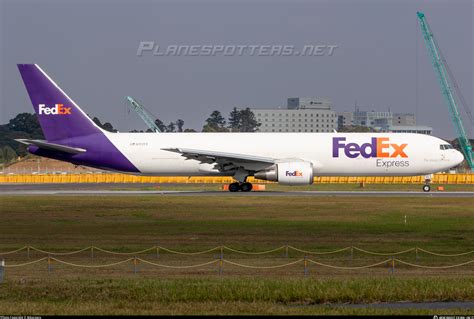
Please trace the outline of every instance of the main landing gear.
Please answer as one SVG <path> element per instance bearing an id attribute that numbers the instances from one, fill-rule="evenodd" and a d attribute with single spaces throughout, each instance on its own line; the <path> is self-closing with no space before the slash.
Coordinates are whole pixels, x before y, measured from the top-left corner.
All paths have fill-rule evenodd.
<path id="1" fill-rule="evenodd" d="M 423 191 L 425 192 L 429 192 L 431 188 L 430 185 L 426 184 L 423 186 Z"/>
<path id="2" fill-rule="evenodd" d="M 252 184 L 247 182 L 239 183 L 240 182 L 235 182 L 230 184 L 229 185 L 228 190 L 231 192 L 236 192 L 240 191 L 245 192 L 250 192 L 252 189 Z"/>

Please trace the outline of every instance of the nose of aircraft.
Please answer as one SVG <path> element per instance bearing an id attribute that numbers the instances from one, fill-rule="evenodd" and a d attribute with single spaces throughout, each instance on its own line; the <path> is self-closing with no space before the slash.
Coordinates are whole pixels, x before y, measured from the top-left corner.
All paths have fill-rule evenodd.
<path id="1" fill-rule="evenodd" d="M 454 150 L 453 159 L 453 164 L 456 166 L 460 164 L 464 159 L 464 158 L 463 154 L 459 151 L 458 150 Z"/>

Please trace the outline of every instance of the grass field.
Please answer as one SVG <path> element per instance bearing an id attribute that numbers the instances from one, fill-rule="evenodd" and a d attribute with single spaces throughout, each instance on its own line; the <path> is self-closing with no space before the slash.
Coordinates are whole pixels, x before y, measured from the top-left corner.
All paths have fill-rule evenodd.
<path id="1" fill-rule="evenodd" d="M 246 197 L 229 195 L 216 197 L 114 196 L 107 197 L 37 196 L 1 196 L 0 233 L 0 252 L 28 245 L 57 252 L 77 249 L 92 245 L 120 252 L 136 251 L 157 245 L 184 252 L 203 250 L 221 245 L 253 252 L 289 245 L 308 250 L 331 250 L 353 245 L 370 251 L 391 252 L 416 247 L 443 253 L 457 253 L 474 250 L 474 198 L 312 197 Z M 105 269 L 82 269 L 55 263 L 49 274 L 45 262 L 23 268 L 7 268 L 5 282 L 0 285 L 0 313 L 69 314 L 252 314 L 409 314 L 472 313 L 473 309 L 441 311 L 437 310 L 350 308 L 335 306 L 344 303 L 408 301 L 453 301 L 474 300 L 474 264 L 445 270 L 414 268 L 397 264 L 395 273 L 391 273 L 389 263 L 374 268 L 357 270 L 337 270 L 311 265 L 305 278 L 302 263 L 279 269 L 255 270 L 225 264 L 221 276 L 217 264 L 194 269 L 177 270 L 157 268 L 141 264 L 135 274 L 131 263 Z M 258 266 L 278 265 L 303 258 L 304 254 L 293 251 L 286 258 L 281 251 L 265 255 L 243 255 L 226 251 L 224 258 L 239 263 Z M 351 258 L 346 251 L 339 254 L 307 257 L 328 264 L 342 266 L 360 266 L 384 260 L 392 256 L 373 256 L 357 252 Z M 169 265 L 191 265 L 219 258 L 219 251 L 196 256 L 183 256 L 161 251 L 159 257 L 152 251 L 140 258 Z M 412 263 L 440 266 L 459 263 L 474 259 L 474 254 L 457 257 L 444 257 L 409 253 L 396 257 Z M 122 260 L 130 256 L 112 256 L 96 251 L 93 256 L 87 251 L 77 255 L 57 257 L 73 263 L 94 265 Z M 31 252 L 29 260 L 24 252 L 4 256 L 8 265 L 41 258 L 43 254 Z"/>

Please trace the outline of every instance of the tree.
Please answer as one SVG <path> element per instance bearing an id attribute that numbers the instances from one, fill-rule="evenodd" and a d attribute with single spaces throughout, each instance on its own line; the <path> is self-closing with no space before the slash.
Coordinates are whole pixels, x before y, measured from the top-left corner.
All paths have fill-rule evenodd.
<path id="1" fill-rule="evenodd" d="M 210 133 L 214 132 L 217 132 L 217 130 L 208 124 L 205 124 L 202 129 L 202 132 L 206 132 L 207 133 L 212 132 Z"/>
<path id="2" fill-rule="evenodd" d="M 240 130 L 241 118 L 241 112 L 235 107 L 234 107 L 230 114 L 229 119 L 229 127 L 231 130 L 232 131 L 238 131 Z"/>
<path id="3" fill-rule="evenodd" d="M 36 114 L 25 113 L 21 113 L 17 115 L 6 124 L 0 126 L 0 154 L 7 145 L 9 148 L 7 152 L 9 154 L 13 154 L 12 150 L 16 155 L 8 156 L 13 158 L 12 159 L 18 156 L 24 156 L 28 154 L 26 145 L 15 141 L 15 139 L 44 139 L 43 133 L 38 121 Z M 2 154 L 2 159 L 3 157 L 5 154 Z"/>
<path id="4" fill-rule="evenodd" d="M 43 133 L 38 120 L 36 114 L 26 113 L 20 113 L 13 118 L 9 120 L 9 122 L 6 126 L 10 131 L 23 132 L 27 133 L 28 135 L 37 139 L 44 139 Z"/>
<path id="5" fill-rule="evenodd" d="M 14 161 L 17 157 L 18 156 L 16 152 L 15 152 L 13 148 L 7 145 L 1 149 L 0 156 L 1 162 L 5 164 L 10 163 L 8 162 Z"/>
<path id="6" fill-rule="evenodd" d="M 248 107 L 242 110 L 238 110 L 238 109 L 234 107 L 230 114 L 229 119 L 229 127 L 232 131 L 243 132 L 254 132 L 258 130 L 258 127 L 262 124 L 257 121 L 253 112 Z"/>
<path id="7" fill-rule="evenodd" d="M 177 130 L 179 132 L 183 132 L 184 121 L 182 119 L 178 119 L 176 122 Z"/>
<path id="8" fill-rule="evenodd" d="M 159 119 L 155 119 L 155 124 L 159 129 L 162 132 L 183 132 L 184 121 L 181 119 L 179 119 L 175 122 L 171 122 L 167 125 L 166 125 Z M 133 129 L 135 130 L 129 131 L 134 133 L 137 132 L 144 132 L 143 130 L 139 130 Z M 148 128 L 145 132 L 154 132 L 152 129 Z"/>
<path id="9" fill-rule="evenodd" d="M 458 138 L 456 138 L 449 143 L 457 150 L 461 152 L 463 152 L 461 148 L 461 145 Z M 465 158 L 464 160 L 459 166 L 466 170 L 470 170 L 470 168 L 468 163 Z M 473 148 L 474 150 L 474 139 L 469 139 L 470 144 Z"/>
<path id="10" fill-rule="evenodd" d="M 107 131 L 112 132 L 117 132 L 117 130 L 113 128 L 113 125 L 111 123 L 107 122 L 106 122 L 102 124 L 100 120 L 96 117 L 94 117 L 93 120 L 94 123 L 101 128 Z"/>
<path id="11" fill-rule="evenodd" d="M 167 131 L 167 127 L 166 126 L 161 120 L 157 118 L 156 120 L 155 118 L 155 124 L 159 129 L 161 132 L 165 132 Z"/>
<path id="12" fill-rule="evenodd" d="M 226 122 L 224 118 L 219 111 L 216 110 L 211 113 L 210 117 L 206 119 L 206 123 L 203 127 L 202 131 L 205 132 L 224 132 L 228 131 L 226 127 L 225 128 Z"/>
<path id="13" fill-rule="evenodd" d="M 258 127 L 262 124 L 257 121 L 253 112 L 248 107 L 245 109 L 240 111 L 240 116 L 239 114 L 240 120 L 240 132 L 254 132 L 258 130 Z"/>
<path id="14" fill-rule="evenodd" d="M 176 131 L 176 127 L 174 122 L 170 122 L 166 128 L 166 132 L 174 132 Z"/>
<path id="15" fill-rule="evenodd" d="M 185 131 L 183 132 L 196 132 L 196 130 L 187 128 L 183 130 Z"/>
<path id="16" fill-rule="evenodd" d="M 111 132 L 116 132 L 119 130 L 114 129 L 111 123 L 107 122 L 104 122 L 102 128 L 105 130 Z"/>

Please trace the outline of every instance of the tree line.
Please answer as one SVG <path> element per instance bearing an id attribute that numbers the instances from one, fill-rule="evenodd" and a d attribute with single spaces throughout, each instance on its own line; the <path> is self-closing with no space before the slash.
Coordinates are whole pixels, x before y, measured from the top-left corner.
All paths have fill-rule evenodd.
<path id="1" fill-rule="evenodd" d="M 14 161 L 19 157 L 23 157 L 28 154 L 26 145 L 16 142 L 15 139 L 45 139 L 36 114 L 27 113 L 25 112 L 17 115 L 6 124 L 0 125 L 0 163 L 9 163 Z M 255 119 L 253 112 L 248 108 L 240 110 L 234 108 L 229 115 L 228 121 L 223 117 L 219 111 L 213 111 L 206 120 L 201 132 L 255 132 L 260 124 Z M 155 123 L 161 132 L 196 132 L 194 129 L 184 128 L 184 121 L 180 119 L 170 122 L 166 124 L 159 119 L 155 119 Z M 102 123 L 98 117 L 91 117 L 95 124 L 108 132 L 118 132 L 110 122 Z M 151 128 L 145 131 L 133 129 L 129 132 L 152 132 Z"/>
<path id="2" fill-rule="evenodd" d="M 21 113 L 17 115 L 6 124 L 0 126 L 0 163 L 9 163 L 14 161 L 19 157 L 23 157 L 28 154 L 26 145 L 16 142 L 15 139 L 45 139 L 38 121 L 36 114 L 26 113 Z M 234 107 L 227 119 L 217 110 L 213 111 L 206 120 L 202 128 L 202 132 L 256 132 L 261 124 L 257 121 L 253 112 L 248 108 L 242 109 L 238 109 Z M 194 129 L 184 128 L 184 121 L 181 119 L 165 124 L 159 119 L 155 119 L 155 123 L 162 132 L 196 132 Z M 118 132 L 109 121 L 102 123 L 96 116 L 91 119 L 100 127 L 105 130 L 112 132 Z M 370 132 L 371 130 L 365 127 L 346 127 L 339 130 L 339 132 Z M 455 149 L 460 150 L 459 142 L 456 138 L 451 142 Z M 129 132 L 142 132 L 144 131 L 133 130 Z M 151 132 L 150 128 L 144 132 Z M 473 146 L 474 140 L 470 140 Z"/>
<path id="3" fill-rule="evenodd" d="M 228 119 L 226 120 L 220 111 L 216 110 L 211 113 L 210 116 L 206 119 L 201 131 L 204 132 L 255 132 L 261 124 L 256 119 L 254 114 L 250 108 L 240 109 L 234 108 L 230 113 Z M 196 130 L 188 128 L 184 128 L 184 122 L 181 118 L 174 122 L 170 122 L 166 125 L 161 119 L 155 119 L 155 124 L 161 132 L 197 132 Z M 145 131 L 141 130 L 133 130 L 129 132 L 152 132 L 151 128 Z"/>
<path id="4" fill-rule="evenodd" d="M 202 132 L 256 132 L 261 124 L 257 121 L 253 112 L 248 108 L 243 109 L 239 110 L 235 106 L 229 115 L 228 121 L 227 122 L 220 112 L 216 110 L 212 112 L 210 116 L 206 119 L 205 124 L 202 129 Z"/>
<path id="5" fill-rule="evenodd" d="M 17 115 L 6 124 L 0 126 L 0 163 L 9 163 L 14 161 L 19 157 L 27 156 L 27 146 L 14 140 L 16 139 L 37 139 L 41 140 L 45 138 L 37 117 L 36 114 L 27 113 L 25 112 Z M 103 123 L 96 117 L 91 118 L 97 125 L 105 130 L 112 132 L 118 132 L 111 123 L 107 122 Z"/>

